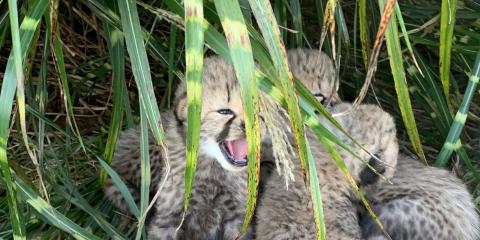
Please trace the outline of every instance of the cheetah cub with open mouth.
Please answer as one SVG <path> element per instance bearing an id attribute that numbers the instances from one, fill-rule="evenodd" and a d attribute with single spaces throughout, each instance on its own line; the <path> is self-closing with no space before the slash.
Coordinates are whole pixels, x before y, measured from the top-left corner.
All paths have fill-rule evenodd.
<path id="1" fill-rule="evenodd" d="M 418 160 L 403 154 L 399 154 L 395 172 L 390 180 L 392 184 L 379 180 L 377 184 L 364 189 L 365 194 L 390 237 L 395 240 L 419 240 L 424 239 L 447 240 L 469 240 L 480 239 L 480 221 L 471 197 L 463 182 L 451 173 L 443 169 L 425 166 Z M 317 50 L 299 49 L 289 50 L 289 59 L 296 59 L 291 66 L 293 73 L 322 101 L 327 102 L 331 99 L 335 102 L 340 100 L 336 92 L 331 92 L 335 82 L 334 75 L 325 74 L 321 76 L 312 71 L 333 73 L 333 66 L 330 59 L 324 54 Z M 373 219 L 367 212 L 360 208 L 360 223 L 362 230 L 362 238 L 372 240 L 387 239 Z M 368 168 L 363 172 L 367 176 L 374 175 Z M 370 178 L 370 181 L 375 181 L 375 178 Z M 377 121 L 374 117 L 370 121 Z"/>
<path id="2" fill-rule="evenodd" d="M 203 106 L 201 114 L 201 132 L 196 175 L 191 197 L 189 210 L 180 229 L 176 231 L 182 219 L 183 209 L 185 158 L 185 140 L 187 111 L 186 92 L 186 87 L 184 83 L 179 86 L 176 93 L 176 103 L 173 111 L 164 112 L 162 116 L 165 132 L 165 143 L 170 161 L 171 171 L 155 204 L 146 228 L 150 239 L 235 239 L 243 223 L 245 215 L 248 174 L 247 169 L 247 149 L 242 105 L 239 86 L 232 66 L 218 56 L 205 58 L 204 63 L 203 88 Z M 139 151 L 140 133 L 138 129 L 131 129 L 122 133 L 116 149 L 112 166 L 123 179 L 129 187 L 134 196 L 138 197 L 140 182 L 140 155 Z M 150 151 L 152 174 L 152 190 L 156 191 L 164 174 L 165 155 L 151 139 Z M 105 190 L 107 196 L 120 208 L 126 210 L 126 205 L 117 188 L 110 179 Z M 248 232 L 243 239 L 251 239 Z"/>

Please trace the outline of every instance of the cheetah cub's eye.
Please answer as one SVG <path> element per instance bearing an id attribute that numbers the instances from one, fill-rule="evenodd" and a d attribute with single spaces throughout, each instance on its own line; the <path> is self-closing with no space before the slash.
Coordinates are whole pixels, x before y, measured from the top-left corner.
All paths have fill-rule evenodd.
<path id="1" fill-rule="evenodd" d="M 326 97 L 322 94 L 320 93 L 317 93 L 313 95 L 317 98 L 317 99 L 322 105 L 326 105 L 325 104 Z"/>
<path id="2" fill-rule="evenodd" d="M 217 109 L 217 113 L 224 115 L 234 115 L 234 112 L 230 109 L 219 109 L 218 111 Z"/>

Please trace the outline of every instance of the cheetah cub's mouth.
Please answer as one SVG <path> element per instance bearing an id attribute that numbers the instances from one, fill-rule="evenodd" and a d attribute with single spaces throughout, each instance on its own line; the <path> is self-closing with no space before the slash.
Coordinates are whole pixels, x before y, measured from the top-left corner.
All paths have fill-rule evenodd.
<path id="1" fill-rule="evenodd" d="M 242 167 L 247 165 L 247 145 L 246 138 L 240 138 L 242 139 L 238 139 L 230 141 L 223 141 L 223 142 L 219 144 L 221 150 L 227 160 L 233 165 L 238 167 Z"/>

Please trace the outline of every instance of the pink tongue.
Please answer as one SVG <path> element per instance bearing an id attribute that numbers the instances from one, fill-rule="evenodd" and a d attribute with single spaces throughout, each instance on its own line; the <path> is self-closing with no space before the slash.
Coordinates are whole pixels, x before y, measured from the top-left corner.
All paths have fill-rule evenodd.
<path id="1" fill-rule="evenodd" d="M 232 141 L 225 141 L 225 144 L 228 149 L 230 153 L 235 159 L 236 160 L 241 160 L 246 159 L 247 153 L 247 145 L 246 138 L 241 138 L 243 139 L 240 139 Z"/>

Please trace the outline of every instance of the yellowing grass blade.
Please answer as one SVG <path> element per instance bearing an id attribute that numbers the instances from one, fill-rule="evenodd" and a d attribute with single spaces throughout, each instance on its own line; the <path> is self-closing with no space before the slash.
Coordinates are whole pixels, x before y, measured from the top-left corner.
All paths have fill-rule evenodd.
<path id="1" fill-rule="evenodd" d="M 395 84 L 395 88 L 397 93 L 398 102 L 402 117 L 404 123 L 414 150 L 419 157 L 425 162 L 426 161 L 415 120 L 408 90 L 405 73 L 403 65 L 403 59 L 398 34 L 398 29 L 395 18 L 393 15 L 392 20 L 388 22 L 388 26 L 385 33 L 388 53 L 389 56 L 391 69 Z M 379 4 L 380 6 L 380 10 L 385 14 L 388 6 L 392 12 L 395 1 L 388 1 L 386 5 L 383 0 L 380 0 Z M 384 10 L 384 3 L 386 8 Z"/>
<path id="2" fill-rule="evenodd" d="M 453 33 L 455 24 L 455 20 L 457 5 L 457 0 L 442 0 L 441 11 L 440 36 L 440 53 L 439 51 L 440 59 L 440 78 L 442 83 L 443 89 L 448 105 L 450 105 L 449 94 L 450 81 L 449 80 L 450 75 L 451 51 L 453 39 Z"/>
<path id="3" fill-rule="evenodd" d="M 323 43 L 326 36 L 328 30 L 330 32 L 332 51 L 332 55 L 335 61 L 336 51 L 335 44 L 335 9 L 337 4 L 337 0 L 328 0 L 327 3 L 324 13 L 323 25 L 320 40 L 319 49 L 322 49 Z"/>
<path id="4" fill-rule="evenodd" d="M 258 89 L 254 73 L 255 68 L 250 41 L 249 36 L 240 8 L 239 3 L 235 0 L 215 0 L 215 5 L 225 33 L 230 51 L 231 59 L 235 68 L 236 75 L 240 84 L 244 113 L 245 125 L 247 138 L 248 160 L 248 183 L 247 206 L 245 220 L 242 228 L 240 231 L 240 236 L 245 232 L 250 222 L 254 212 L 256 201 L 260 162 L 259 163 L 260 146 L 259 129 L 258 108 Z"/>
<path id="5" fill-rule="evenodd" d="M 295 91 L 295 87 L 292 75 L 288 68 L 288 65 L 285 48 L 281 40 L 280 32 L 270 4 L 267 0 L 250 0 L 250 4 L 256 19 L 262 32 L 264 38 L 267 44 L 268 49 L 273 61 L 278 77 L 278 81 L 280 81 L 281 89 L 286 101 L 288 113 L 291 119 L 291 123 L 294 135 L 297 145 L 301 164 L 303 173 L 306 171 L 306 161 L 307 157 L 305 140 L 304 135 L 304 130 L 300 110 L 298 106 L 298 98 Z"/>
<path id="6" fill-rule="evenodd" d="M 281 40 L 280 31 L 271 6 L 269 2 L 265 0 L 250 0 L 250 5 L 261 30 L 274 64 L 280 83 L 282 92 L 285 98 L 287 106 L 287 110 L 291 120 L 291 125 L 296 143 L 303 174 L 306 176 L 306 172 L 309 172 L 309 177 L 313 177 L 312 174 L 316 175 L 316 171 L 309 171 L 308 168 L 312 164 L 307 164 L 307 146 L 301 112 L 298 103 L 298 98 L 295 90 L 295 86 L 292 75 L 288 68 L 288 63 L 284 46 Z M 315 213 L 315 221 L 317 225 L 318 235 L 324 237 L 325 235 L 325 229 L 322 212 L 315 208 L 320 205 L 314 204 Z M 318 184 L 309 186 L 312 191 L 312 198 L 321 197 L 321 194 L 314 194 L 320 191 Z M 315 202 L 321 202 L 321 199 L 311 199 Z"/>
<path id="7" fill-rule="evenodd" d="M 184 0 L 186 33 L 185 31 L 186 57 L 186 70 L 187 92 L 188 113 L 187 124 L 187 137 L 185 180 L 184 207 L 184 214 L 187 212 L 192 188 L 194 180 L 198 153 L 198 148 L 200 136 L 202 101 L 203 54 L 204 35 L 203 22 L 203 0 Z"/>

